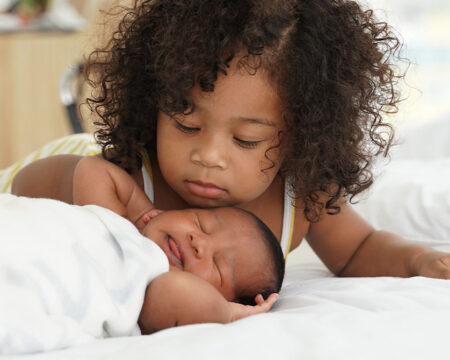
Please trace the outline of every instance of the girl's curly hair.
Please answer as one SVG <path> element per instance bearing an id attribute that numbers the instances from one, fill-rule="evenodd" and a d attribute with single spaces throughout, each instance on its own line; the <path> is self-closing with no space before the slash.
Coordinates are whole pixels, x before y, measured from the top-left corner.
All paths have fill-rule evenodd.
<path id="1" fill-rule="evenodd" d="M 386 156 L 393 139 L 393 128 L 381 118 L 383 113 L 396 112 L 400 98 L 395 86 L 402 75 L 394 72 L 393 59 L 397 58 L 401 44 L 386 22 L 378 22 L 371 10 L 363 10 L 355 1 L 335 0 L 142 0 L 128 8 L 107 46 L 92 52 L 85 67 L 86 75 L 95 91 L 87 101 L 93 111 L 99 116 L 97 136 L 105 157 L 131 172 L 141 167 L 137 149 L 144 146 L 150 154 L 156 154 L 156 127 L 158 110 L 172 114 L 196 111 L 190 92 L 196 83 L 206 92 L 213 91 L 218 72 L 226 73 L 229 62 L 239 53 L 246 53 L 238 62 L 252 74 L 263 67 L 277 88 L 283 109 L 284 130 L 279 134 L 283 161 L 279 172 L 291 182 L 293 195 L 309 221 L 317 221 L 323 210 L 333 214 L 339 212 L 338 200 L 342 196 L 351 199 L 373 183 L 371 168 L 374 158 L 382 152 Z"/>

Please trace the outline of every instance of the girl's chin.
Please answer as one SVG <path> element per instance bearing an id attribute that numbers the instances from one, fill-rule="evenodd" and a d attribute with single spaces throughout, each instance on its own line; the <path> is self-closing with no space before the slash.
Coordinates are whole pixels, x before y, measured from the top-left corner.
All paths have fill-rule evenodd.
<path id="1" fill-rule="evenodd" d="M 239 205 L 239 202 L 234 201 L 228 197 L 227 199 L 221 198 L 212 199 L 196 196 L 191 194 L 187 194 L 187 196 L 182 197 L 190 207 L 205 208 L 225 207 L 229 207 Z"/>

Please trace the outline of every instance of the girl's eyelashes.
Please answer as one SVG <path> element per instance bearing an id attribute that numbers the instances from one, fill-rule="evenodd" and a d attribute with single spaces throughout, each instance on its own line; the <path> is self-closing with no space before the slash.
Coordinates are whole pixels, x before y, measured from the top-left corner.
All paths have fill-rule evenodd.
<path id="1" fill-rule="evenodd" d="M 188 134 L 194 133 L 200 130 L 200 129 L 195 127 L 191 127 L 184 125 L 178 121 L 176 119 L 175 121 L 175 125 L 177 129 L 185 133 L 190 133 Z"/>
<path id="2" fill-rule="evenodd" d="M 234 139 L 238 144 L 240 146 L 244 148 L 254 148 L 262 141 L 248 141 L 240 139 L 236 137 L 234 137 Z"/>
<path id="3" fill-rule="evenodd" d="M 200 128 L 196 127 L 187 126 L 183 124 L 177 120 L 174 119 L 176 128 L 181 131 L 188 134 L 192 134 L 197 132 L 200 131 Z M 233 137 L 234 141 L 240 146 L 247 149 L 255 148 L 259 143 L 260 145 L 261 141 L 249 141 L 241 139 L 237 137 Z"/>

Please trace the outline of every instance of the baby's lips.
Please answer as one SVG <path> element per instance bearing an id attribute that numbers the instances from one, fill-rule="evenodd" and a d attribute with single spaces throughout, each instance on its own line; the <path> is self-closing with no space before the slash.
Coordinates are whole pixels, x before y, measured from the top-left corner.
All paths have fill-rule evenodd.
<path id="1" fill-rule="evenodd" d="M 181 252 L 177 244 L 172 237 L 171 238 L 169 235 L 168 240 L 169 247 L 172 253 L 176 258 L 181 265 L 183 265 L 183 262 Z"/>

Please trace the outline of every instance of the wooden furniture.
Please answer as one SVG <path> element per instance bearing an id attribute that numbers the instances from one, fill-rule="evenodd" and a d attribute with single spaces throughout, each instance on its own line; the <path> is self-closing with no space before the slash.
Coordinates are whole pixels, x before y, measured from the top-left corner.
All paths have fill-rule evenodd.
<path id="1" fill-rule="evenodd" d="M 108 30 L 103 13 L 100 9 L 107 10 L 112 5 L 128 3 L 124 0 L 70 0 L 71 4 L 87 19 L 87 26 L 83 31 L 69 33 L 53 32 L 0 33 L 0 170 L 8 166 L 52 140 L 71 134 L 71 129 L 65 107 L 61 103 L 59 90 L 61 79 L 68 68 L 83 60 L 102 39 L 108 37 Z"/>
<path id="2" fill-rule="evenodd" d="M 85 33 L 31 33 L 0 34 L 0 169 L 5 167 L 50 141 L 57 138 L 70 134 L 71 131 L 65 110 L 59 98 L 59 87 L 62 76 L 68 67 L 81 60 L 88 41 Z"/>

